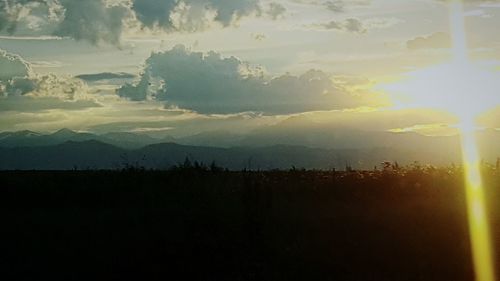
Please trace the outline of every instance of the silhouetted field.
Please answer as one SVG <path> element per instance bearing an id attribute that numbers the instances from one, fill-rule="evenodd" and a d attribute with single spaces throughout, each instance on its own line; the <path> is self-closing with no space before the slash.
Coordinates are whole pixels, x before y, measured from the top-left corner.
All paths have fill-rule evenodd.
<path id="1" fill-rule="evenodd" d="M 458 168 L 438 169 L 416 167 L 368 172 L 275 171 L 261 172 L 229 172 L 218 169 L 182 168 L 162 172 L 131 169 L 124 171 L 0 172 L 0 205 L 2 209 L 2 231 L 4 238 L 0 240 L 0 274 L 3 280 L 214 280 L 399 280 L 473 280 L 462 174 Z M 484 171 L 497 254 L 500 244 L 500 173 L 493 168 L 485 167 Z"/>

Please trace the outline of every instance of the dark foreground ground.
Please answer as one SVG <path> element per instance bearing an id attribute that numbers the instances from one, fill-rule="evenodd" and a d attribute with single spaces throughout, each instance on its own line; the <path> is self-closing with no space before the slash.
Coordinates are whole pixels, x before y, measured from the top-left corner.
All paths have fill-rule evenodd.
<path id="1" fill-rule="evenodd" d="M 0 205 L 1 211 L 0 280 L 324 280 L 430 280 L 449 281 L 473 280 L 461 172 L 455 169 L 414 169 L 380 172 L 242 172 L 204 171 L 197 169 L 183 169 L 167 172 L 153 172 L 136 170 L 109 172 L 0 172 Z M 488 167 L 484 172 L 488 188 L 493 234 L 496 239 L 496 252 L 500 254 L 500 173 Z"/>

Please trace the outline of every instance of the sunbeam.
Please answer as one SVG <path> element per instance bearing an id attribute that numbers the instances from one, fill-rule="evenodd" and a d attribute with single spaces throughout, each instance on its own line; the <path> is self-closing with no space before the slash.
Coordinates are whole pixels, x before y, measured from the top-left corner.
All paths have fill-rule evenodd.
<path id="1" fill-rule="evenodd" d="M 495 276 L 490 234 L 485 198 L 480 166 L 480 157 L 478 151 L 478 146 L 475 135 L 474 113 L 477 113 L 473 111 L 471 115 L 466 114 L 464 119 L 461 120 L 460 130 L 462 146 L 464 171 L 466 187 L 466 192 L 470 239 L 471 243 L 474 267 L 477 281 L 496 281 Z M 469 66 L 468 59 L 466 37 L 463 12 L 463 3 L 459 0 L 451 1 L 451 13 L 450 20 L 452 32 L 454 61 L 456 65 Z M 472 93 L 466 93 L 465 94 L 472 95 Z"/>
<path id="2" fill-rule="evenodd" d="M 466 186 L 467 206 L 469 227 L 474 267 L 477 281 L 495 281 L 495 274 L 489 227 L 485 201 L 484 188 L 481 177 L 480 164 L 480 158 L 475 133 L 478 129 L 475 120 L 479 115 L 499 104 L 499 97 L 497 93 L 500 86 L 500 80 L 497 73 L 469 60 L 465 28 L 463 2 L 459 0 L 450 0 L 450 23 L 452 38 L 452 59 L 449 63 L 418 70 L 410 73 L 404 80 L 382 87 L 392 94 L 396 94 L 396 107 L 409 107 L 430 108 L 451 113 L 455 115 L 458 121 L 458 128 L 461 135 L 463 162 Z"/>

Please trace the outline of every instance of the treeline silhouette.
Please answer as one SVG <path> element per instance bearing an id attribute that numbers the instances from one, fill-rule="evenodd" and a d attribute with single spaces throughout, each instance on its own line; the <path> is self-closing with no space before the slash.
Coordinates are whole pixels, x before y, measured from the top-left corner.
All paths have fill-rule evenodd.
<path id="1" fill-rule="evenodd" d="M 314 280 L 473 280 L 462 170 L 457 166 L 437 168 L 417 164 L 401 167 L 395 163 L 384 163 L 380 168 L 369 171 L 311 171 L 295 168 L 285 171 L 228 171 L 214 164 L 208 165 L 188 160 L 166 171 L 151 171 L 136 165 L 125 165 L 121 171 L 20 171 L 0 172 L 0 205 L 2 209 L 2 231 L 4 238 L 0 240 L 0 274 L 4 280 Z M 500 237 L 500 172 L 497 167 L 482 165 L 488 199 L 493 237 Z M 497 254 L 500 245 L 496 239 Z"/>

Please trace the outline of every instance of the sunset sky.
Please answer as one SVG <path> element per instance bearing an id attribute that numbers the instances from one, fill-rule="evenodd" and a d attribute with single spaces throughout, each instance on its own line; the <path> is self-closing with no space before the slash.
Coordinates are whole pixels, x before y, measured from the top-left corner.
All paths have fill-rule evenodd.
<path id="1" fill-rule="evenodd" d="M 99 133 L 114 131 L 142 132 L 162 135 L 183 136 L 212 131 L 228 131 L 244 133 L 271 125 L 287 124 L 291 119 L 300 124 L 367 131 L 418 132 L 427 135 L 454 135 L 457 117 L 449 113 L 391 91 L 392 86 L 421 70 L 447 64 L 452 58 L 448 4 L 438 0 L 195 0 L 0 0 L 0 131 L 32 130 L 42 132 L 50 132 L 62 128 Z M 470 59 L 489 79 L 479 79 L 481 84 L 471 88 L 471 99 L 463 100 L 464 109 L 470 101 L 487 104 L 488 111 L 478 115 L 478 126 L 491 129 L 500 129 L 500 81 L 500 52 L 500 1 L 466 0 L 465 17 Z M 441 93 L 431 81 L 414 87 L 422 91 L 422 97 L 432 99 Z M 465 77 L 451 77 L 451 81 L 461 81 Z M 451 100 L 455 97 L 448 93 L 445 97 Z"/>

